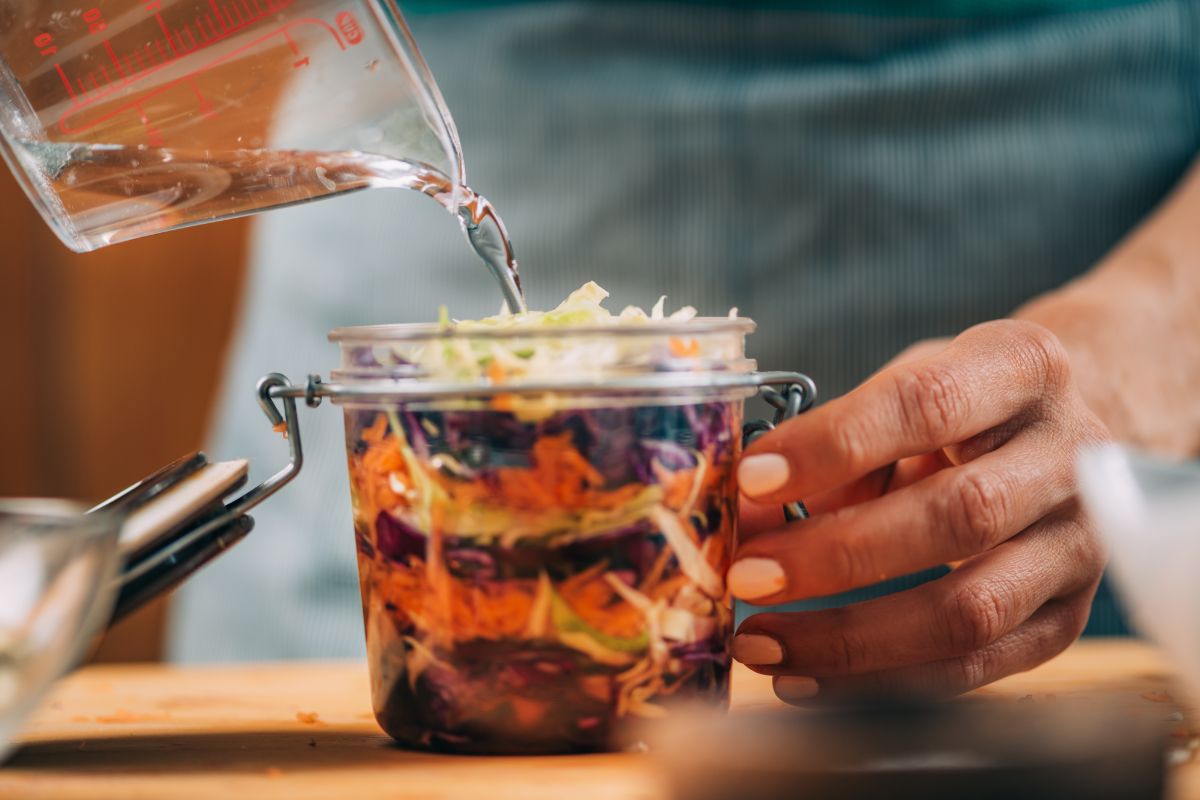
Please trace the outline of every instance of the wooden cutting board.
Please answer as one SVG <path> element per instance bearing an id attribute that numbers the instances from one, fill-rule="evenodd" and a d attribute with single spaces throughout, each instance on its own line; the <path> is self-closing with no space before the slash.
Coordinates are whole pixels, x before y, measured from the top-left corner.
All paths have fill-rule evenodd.
<path id="1" fill-rule="evenodd" d="M 92 666 L 63 681 L 27 728 L 24 747 L 0 770 L 0 798 L 129 798 L 210 798 L 240 796 L 263 798 L 480 798 L 484 800 L 574 800 L 627 799 L 663 800 L 666 785 L 649 758 L 629 753 L 525 758 L 443 756 L 398 749 L 376 726 L 370 713 L 365 663 L 292 663 L 209 667 L 135 666 Z M 1045 702 L 1084 691 L 1123 696 L 1161 705 L 1164 718 L 1176 713 L 1167 670 L 1155 651 L 1134 641 L 1083 641 L 1044 666 L 986 688 L 980 694 Z M 1172 775 L 1172 798 L 1200 800 L 1200 761 L 1189 760 L 1200 740 L 1180 719 Z M 768 680 L 740 668 L 734 674 L 734 712 L 776 703 Z"/>

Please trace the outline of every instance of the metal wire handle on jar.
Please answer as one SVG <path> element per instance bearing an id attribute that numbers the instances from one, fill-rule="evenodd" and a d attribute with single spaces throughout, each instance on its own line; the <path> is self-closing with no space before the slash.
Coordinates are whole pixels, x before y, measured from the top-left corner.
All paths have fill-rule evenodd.
<path id="1" fill-rule="evenodd" d="M 643 376 L 605 381 L 601 386 L 584 382 L 575 387 L 565 380 L 549 386 L 533 385 L 505 387 L 505 392 L 542 392 L 565 387 L 615 393 L 661 388 L 664 384 L 674 389 L 756 388 L 760 395 L 775 411 L 772 421 L 758 420 L 745 423 L 743 427 L 743 444 L 747 445 L 782 422 L 807 410 L 815 402 L 817 391 L 813 380 L 800 372 L 774 372 L 697 376 L 688 374 Z M 293 479 L 302 467 L 303 457 L 296 401 L 302 399 L 309 408 L 319 407 L 323 398 L 350 398 L 385 395 L 389 390 L 377 385 L 359 387 L 324 381 L 320 375 L 309 375 L 304 384 L 293 384 L 282 374 L 272 373 L 260 379 L 257 388 L 258 403 L 271 424 L 287 434 L 290 451 L 290 462 L 261 485 L 246 492 L 229 506 L 229 512 L 222 519 L 246 513 Z M 496 393 L 491 386 L 447 387 L 425 385 L 394 387 L 389 392 L 407 399 L 426 399 L 450 392 L 463 396 L 479 396 Z M 802 502 L 785 504 L 785 516 L 790 520 L 808 518 L 808 512 Z M 282 401 L 282 413 L 275 401 Z"/>
<path id="2" fill-rule="evenodd" d="M 119 618 L 172 587 L 246 535 L 253 524 L 247 513 L 292 481 L 303 466 L 303 450 L 296 402 L 302 399 L 309 408 L 317 408 L 325 397 L 352 398 L 381 395 L 381 386 L 367 388 L 324 382 L 320 375 L 310 375 L 304 385 L 294 385 L 284 375 L 273 373 L 263 377 L 257 385 L 257 399 L 270 424 L 287 438 L 290 458 L 283 467 L 260 484 L 221 504 L 222 508 L 164 540 L 144 556 L 126 564 L 113 585 L 118 594 L 114 619 Z M 596 383 L 580 382 L 571 388 L 597 392 L 620 393 L 673 390 L 755 389 L 775 411 L 773 421 L 752 421 L 743 426 L 743 442 L 748 444 L 783 421 L 808 409 L 816 398 L 815 384 L 806 376 L 792 372 L 763 372 L 746 374 L 672 375 L 638 376 Z M 454 394 L 458 396 L 483 396 L 496 392 L 493 386 L 422 386 L 393 387 L 395 397 L 410 400 Z M 551 386 L 506 387 L 505 392 L 560 390 L 570 383 L 561 381 Z M 790 520 L 807 518 L 807 511 L 801 502 L 786 505 L 785 516 Z"/>
<path id="3" fill-rule="evenodd" d="M 753 420 L 743 424 L 743 447 L 747 446 L 783 422 L 800 414 L 812 407 L 815 402 L 817 393 L 815 384 L 807 375 L 798 375 L 799 381 L 786 385 L 782 392 L 770 385 L 759 386 L 759 396 L 774 409 L 773 420 Z M 797 501 L 784 504 L 784 512 L 786 521 L 795 521 L 809 518 L 810 514 L 803 502 Z"/>

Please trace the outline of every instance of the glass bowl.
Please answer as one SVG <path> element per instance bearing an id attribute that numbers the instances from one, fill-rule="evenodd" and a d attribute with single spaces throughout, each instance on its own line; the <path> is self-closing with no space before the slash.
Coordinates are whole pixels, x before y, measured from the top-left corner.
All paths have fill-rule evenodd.
<path id="1" fill-rule="evenodd" d="M 12 750 L 14 734 L 39 703 L 50 685 L 78 662 L 93 637 L 108 618 L 114 594 L 109 589 L 118 567 L 117 547 L 120 524 L 119 516 L 102 513 L 85 514 L 85 508 L 66 501 L 40 500 L 0 500 L 0 762 Z"/>
<path id="2" fill-rule="evenodd" d="M 1083 452 L 1079 457 L 1078 476 L 1083 503 L 1110 549 L 1110 567 L 1119 595 L 1129 609 L 1135 627 L 1162 647 L 1175 664 L 1193 700 L 1200 702 L 1200 487 L 1200 464 L 1174 463 L 1135 453 L 1115 444 Z"/>

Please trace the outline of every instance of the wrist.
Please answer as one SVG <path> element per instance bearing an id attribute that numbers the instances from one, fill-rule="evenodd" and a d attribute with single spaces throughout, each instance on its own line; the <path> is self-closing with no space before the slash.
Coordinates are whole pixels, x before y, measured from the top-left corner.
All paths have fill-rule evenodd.
<path id="1" fill-rule="evenodd" d="M 1200 315 L 1188 274 L 1189 265 L 1180 265 L 1178 251 L 1135 241 L 1117 251 L 1091 273 L 1018 309 L 1013 316 L 1043 325 L 1059 337 L 1070 355 L 1074 379 L 1087 405 L 1102 419 L 1117 440 L 1172 456 L 1192 456 L 1200 453 L 1200 403 L 1193 401 L 1200 389 Z"/>

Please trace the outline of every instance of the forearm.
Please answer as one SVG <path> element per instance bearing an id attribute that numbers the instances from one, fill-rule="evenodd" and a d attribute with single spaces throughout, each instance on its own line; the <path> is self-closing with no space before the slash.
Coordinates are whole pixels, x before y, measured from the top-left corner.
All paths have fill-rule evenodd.
<path id="1" fill-rule="evenodd" d="M 1116 439 L 1150 450 L 1176 456 L 1200 456 L 1200 166 L 1195 165 L 1163 205 L 1089 273 L 1058 290 L 1039 297 L 1015 312 L 1015 317 L 1038 322 L 1056 333 L 1070 352 L 1074 374 L 1087 403 L 1107 425 Z"/>

